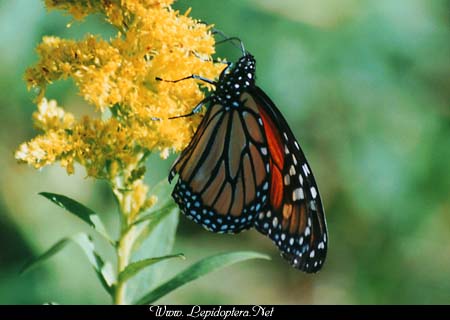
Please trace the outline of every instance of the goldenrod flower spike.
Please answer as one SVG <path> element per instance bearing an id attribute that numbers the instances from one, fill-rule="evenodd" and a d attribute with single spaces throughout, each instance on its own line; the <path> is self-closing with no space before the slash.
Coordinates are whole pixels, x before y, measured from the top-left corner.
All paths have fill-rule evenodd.
<path id="1" fill-rule="evenodd" d="M 123 271 L 130 262 L 131 248 L 138 235 L 133 223 L 141 212 L 156 202 L 156 197 L 147 195 L 148 187 L 143 183 L 144 163 L 145 157 L 152 152 L 159 152 L 162 158 L 167 158 L 171 150 L 180 151 L 188 144 L 199 122 L 199 117 L 190 117 L 168 120 L 168 118 L 189 113 L 205 96 L 195 80 L 188 80 L 175 83 L 156 81 L 156 77 L 167 79 L 179 79 L 195 73 L 214 80 L 223 69 L 225 65 L 212 63 L 211 56 L 214 52 L 214 39 L 211 34 L 210 27 L 189 17 L 188 12 L 183 15 L 171 8 L 172 0 L 83 0 L 77 1 L 45 0 L 47 8 L 67 11 L 76 19 L 81 19 L 90 14 L 101 13 L 117 30 L 116 36 L 108 40 L 88 33 L 82 40 L 63 39 L 47 35 L 37 47 L 39 61 L 26 71 L 25 78 L 29 89 L 35 89 L 39 93 L 36 100 L 38 109 L 33 116 L 34 124 L 39 133 L 35 138 L 20 145 L 15 154 L 16 159 L 38 169 L 58 161 L 71 175 L 77 163 L 85 167 L 88 176 L 109 181 L 120 207 L 122 221 L 120 238 L 116 247 L 118 259 L 117 273 Z M 56 81 L 69 78 L 73 80 L 83 98 L 95 111 L 95 117 L 69 113 L 54 100 L 46 98 L 46 88 Z M 119 281 L 114 288 L 114 303 L 125 303 L 125 283 Z"/>
<path id="2" fill-rule="evenodd" d="M 37 49 L 40 59 L 37 64 L 26 71 L 25 78 L 30 88 L 38 89 L 40 93 L 37 99 L 39 110 L 34 117 L 36 128 L 42 131 L 41 135 L 21 146 L 16 156 L 18 160 L 26 162 L 38 168 L 57 161 L 67 168 L 69 173 L 73 173 L 73 162 L 77 162 L 86 167 L 89 176 L 104 178 L 108 173 L 106 164 L 117 161 L 125 168 L 129 163 L 138 162 L 144 151 L 159 151 L 165 159 L 171 150 L 181 151 L 189 141 L 198 123 L 198 118 L 185 118 L 167 121 L 169 117 L 187 113 L 205 97 L 194 80 L 183 81 L 175 84 L 155 81 L 155 77 L 174 79 L 197 73 L 209 78 L 215 78 L 223 68 L 222 64 L 217 64 L 207 61 L 214 52 L 214 40 L 207 26 L 171 9 L 172 1 L 134 1 L 130 0 L 114 1 L 66 1 L 46 0 L 48 9 L 64 9 L 78 19 L 97 12 L 105 14 L 107 20 L 118 28 L 117 35 L 108 41 L 89 34 L 82 40 L 78 41 L 49 36 L 45 37 Z M 75 118 L 73 114 L 68 114 L 51 99 L 49 103 L 45 98 L 46 87 L 56 80 L 72 78 L 86 102 L 94 106 L 99 115 L 95 118 Z M 53 146 L 62 143 L 71 145 L 64 148 Z M 154 117 L 164 119 L 160 122 L 154 121 Z"/>

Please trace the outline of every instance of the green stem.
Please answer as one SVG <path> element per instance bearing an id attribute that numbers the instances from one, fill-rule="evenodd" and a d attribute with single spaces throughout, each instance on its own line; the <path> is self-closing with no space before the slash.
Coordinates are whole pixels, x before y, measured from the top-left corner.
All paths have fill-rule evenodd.
<path id="1" fill-rule="evenodd" d="M 134 232 L 135 228 L 132 228 L 128 231 L 121 235 L 117 249 L 117 262 L 118 260 L 117 269 L 119 274 L 129 265 L 131 256 L 131 251 L 133 243 L 135 239 L 135 235 Z M 126 300 L 126 281 L 122 281 L 118 278 L 114 298 L 114 303 L 119 305 L 128 304 Z"/>
<path id="2" fill-rule="evenodd" d="M 131 212 L 132 196 L 132 192 L 126 191 L 121 191 L 117 189 L 114 189 L 114 193 L 117 199 L 121 213 L 121 232 L 117 247 L 117 274 L 120 274 L 130 263 L 132 247 L 136 237 L 135 228 L 129 228 L 131 222 L 129 219 Z M 129 303 L 126 299 L 126 281 L 122 281 L 118 278 L 114 294 L 114 304 L 122 305 Z"/>
<path id="3" fill-rule="evenodd" d="M 117 264 L 117 273 L 118 277 L 114 292 L 113 300 L 114 304 L 122 305 L 130 303 L 126 298 L 126 291 L 127 287 L 126 280 L 121 280 L 119 276 L 122 271 L 130 264 L 134 244 L 139 234 L 139 228 L 133 225 L 137 217 L 132 211 L 133 199 L 133 190 L 128 189 L 129 187 L 128 175 L 118 175 L 111 179 L 112 188 L 120 210 L 120 237 L 116 246 Z M 132 167 L 128 168 L 127 172 L 131 172 L 151 153 L 147 152 L 142 152 L 139 156 L 138 164 Z"/>

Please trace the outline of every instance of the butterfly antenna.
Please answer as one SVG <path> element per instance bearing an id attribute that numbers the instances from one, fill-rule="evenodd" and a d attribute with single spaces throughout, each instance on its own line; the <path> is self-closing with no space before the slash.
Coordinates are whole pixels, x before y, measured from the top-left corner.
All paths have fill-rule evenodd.
<path id="1" fill-rule="evenodd" d="M 244 55 L 248 54 L 247 53 L 247 51 L 245 49 L 243 42 L 240 38 L 236 37 L 229 37 L 222 40 L 216 42 L 216 46 L 217 45 L 227 42 L 231 42 L 233 46 L 234 46 L 239 49 L 242 53 Z M 238 44 L 236 44 L 236 42 L 237 40 Z"/>

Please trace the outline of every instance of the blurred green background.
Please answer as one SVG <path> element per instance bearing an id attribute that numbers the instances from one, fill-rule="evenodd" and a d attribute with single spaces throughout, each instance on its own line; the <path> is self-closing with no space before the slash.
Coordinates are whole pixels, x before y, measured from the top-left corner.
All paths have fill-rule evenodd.
<path id="1" fill-rule="evenodd" d="M 180 289 L 158 302 L 165 303 L 322 304 L 375 304 L 450 303 L 450 297 L 450 23 L 450 2 L 442 0 L 390 0 L 370 1 L 348 0 L 194 0 L 179 0 L 175 6 L 183 11 L 192 6 L 192 16 L 213 24 L 227 34 L 241 37 L 249 51 L 256 55 L 258 83 L 274 100 L 285 115 L 310 161 L 320 188 L 327 214 L 330 237 L 329 257 L 322 271 L 315 275 L 307 275 L 295 270 L 282 260 L 270 240 L 253 231 L 234 236 L 211 234 L 181 216 L 174 252 L 184 252 L 188 260 L 171 262 L 168 275 L 207 255 L 228 250 L 248 249 L 271 254 L 273 261 L 255 260 L 228 267 Z M 66 27 L 73 19 L 58 12 L 46 12 L 42 1 L 19 0 L 13 1 L 1 0 L 0 6 L 0 105 L 2 110 L 0 140 L 0 304 L 40 303 L 51 301 L 65 304 L 110 302 L 80 250 L 72 245 L 39 268 L 19 276 L 18 271 L 30 257 L 40 253 L 62 237 L 86 229 L 82 223 L 38 195 L 40 191 L 56 192 L 70 196 L 101 212 L 111 228 L 117 227 L 114 200 L 106 185 L 86 178 L 81 167 L 71 178 L 57 165 L 38 171 L 15 162 L 13 152 L 19 144 L 35 135 L 31 121 L 33 93 L 27 92 L 22 76 L 26 68 L 36 61 L 35 47 L 45 34 L 79 39 L 87 32 L 109 36 L 113 32 L 100 16 L 89 17 L 85 22 Z M 70 81 L 55 83 L 47 94 L 78 114 L 89 112 Z M 172 161 L 162 161 L 156 156 L 150 159 L 148 178 L 150 184 L 163 179 Z M 239 52 L 224 44 L 219 51 L 221 56 L 236 57 Z"/>

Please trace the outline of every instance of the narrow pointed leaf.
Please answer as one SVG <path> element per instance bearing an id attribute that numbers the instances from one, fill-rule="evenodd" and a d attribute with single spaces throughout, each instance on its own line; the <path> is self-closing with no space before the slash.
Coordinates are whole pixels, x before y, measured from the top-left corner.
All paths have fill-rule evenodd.
<path id="1" fill-rule="evenodd" d="M 105 227 L 97 213 L 77 201 L 70 198 L 66 196 L 58 194 L 46 192 L 38 193 L 48 199 L 62 208 L 63 208 L 75 215 L 93 228 L 100 234 L 109 242 L 114 245 L 114 241 L 110 237 L 107 232 Z"/>
<path id="2" fill-rule="evenodd" d="M 137 251 L 145 240 L 146 240 L 156 227 L 177 209 L 176 205 L 173 203 L 171 203 L 166 206 L 148 215 L 147 215 L 140 219 L 140 223 L 132 226 L 138 228 L 138 235 L 134 241 L 132 251 Z"/>
<path id="3" fill-rule="evenodd" d="M 178 222 L 178 208 L 173 208 L 160 222 L 155 225 L 149 225 L 149 221 L 136 226 L 136 228 L 144 227 L 139 233 L 139 239 L 135 240 L 140 242 L 138 249 L 133 249 L 133 253 L 132 257 L 134 261 L 138 261 L 152 257 L 159 257 L 172 254 L 172 249 L 175 239 L 176 230 Z M 171 261 L 165 260 L 147 267 L 131 278 L 127 283 L 127 301 L 131 302 L 136 300 L 142 296 L 152 288 L 159 286 L 162 282 L 163 278 L 167 271 L 168 265 Z M 147 231 L 151 229 L 151 233 Z"/>
<path id="4" fill-rule="evenodd" d="M 112 286 L 116 281 L 115 276 L 112 272 L 113 269 L 111 264 L 109 262 L 105 262 L 101 257 L 95 250 L 95 247 L 91 237 L 84 233 L 80 233 L 71 238 L 79 245 L 86 255 L 90 263 L 94 269 L 101 283 L 108 293 L 112 294 Z"/>
<path id="5" fill-rule="evenodd" d="M 157 197 L 157 202 L 151 207 L 144 212 L 140 213 L 139 218 L 131 225 L 136 225 L 145 221 L 149 220 L 153 220 L 168 210 L 170 210 L 175 206 L 176 206 L 170 195 L 173 187 L 168 183 L 167 179 L 163 179 L 163 180 L 156 184 L 151 190 L 151 194 Z"/>
<path id="6" fill-rule="evenodd" d="M 88 259 L 89 262 L 94 269 L 101 283 L 108 293 L 112 295 L 112 287 L 116 280 L 112 266 L 109 262 L 105 262 L 95 250 L 94 244 L 91 238 L 85 233 L 81 233 L 71 237 L 60 240 L 45 252 L 25 265 L 21 272 L 27 271 L 35 267 L 59 252 L 68 244 L 72 242 L 77 244 L 83 251 Z"/>
<path id="7" fill-rule="evenodd" d="M 120 282 L 124 282 L 138 273 L 147 267 L 155 264 L 162 261 L 173 258 L 180 258 L 185 259 L 184 255 L 182 254 L 176 254 L 172 255 L 168 255 L 160 257 L 144 259 L 130 264 L 119 274 L 119 280 Z"/>
<path id="8" fill-rule="evenodd" d="M 153 257 L 160 257 L 172 254 L 172 250 L 175 238 L 178 221 L 178 208 L 175 204 L 170 195 L 173 188 L 165 179 L 158 183 L 150 190 L 150 194 L 157 197 L 157 202 L 150 208 L 140 214 L 138 218 L 143 220 L 139 223 L 134 225 L 131 230 L 136 236 L 132 248 L 132 261 L 138 261 Z M 163 282 L 170 260 L 163 260 L 156 264 L 150 265 L 140 271 L 127 281 L 127 285 L 126 300 L 130 302 L 135 301 L 141 297 L 151 289 L 157 287 Z"/>
<path id="9" fill-rule="evenodd" d="M 270 257 L 266 255 L 254 252 L 234 252 L 215 255 L 204 259 L 192 265 L 174 277 L 153 290 L 138 300 L 135 304 L 150 304 L 174 290 L 200 277 L 224 267 L 239 262 L 251 259 L 270 259 Z"/>
<path id="10" fill-rule="evenodd" d="M 174 204 L 174 201 L 172 199 L 171 194 L 173 186 L 168 183 L 167 178 L 165 178 L 159 182 L 151 188 L 150 193 L 151 195 L 156 197 L 157 199 L 156 203 L 152 206 L 146 210 L 145 210 L 139 214 L 139 218 L 148 217 L 153 213 L 171 204 Z"/>
<path id="11" fill-rule="evenodd" d="M 135 221 L 132 225 L 132 226 L 137 225 L 143 222 L 147 221 L 156 222 L 156 224 L 172 211 L 172 209 L 176 207 L 176 205 L 174 202 L 170 202 L 163 207 L 150 213 L 143 216 Z"/>
<path id="12" fill-rule="evenodd" d="M 64 238 L 62 239 L 56 243 L 45 252 L 39 256 L 29 261 L 24 265 L 20 271 L 20 275 L 32 269 L 59 252 L 60 251 L 68 244 L 72 241 L 70 238 Z"/>

